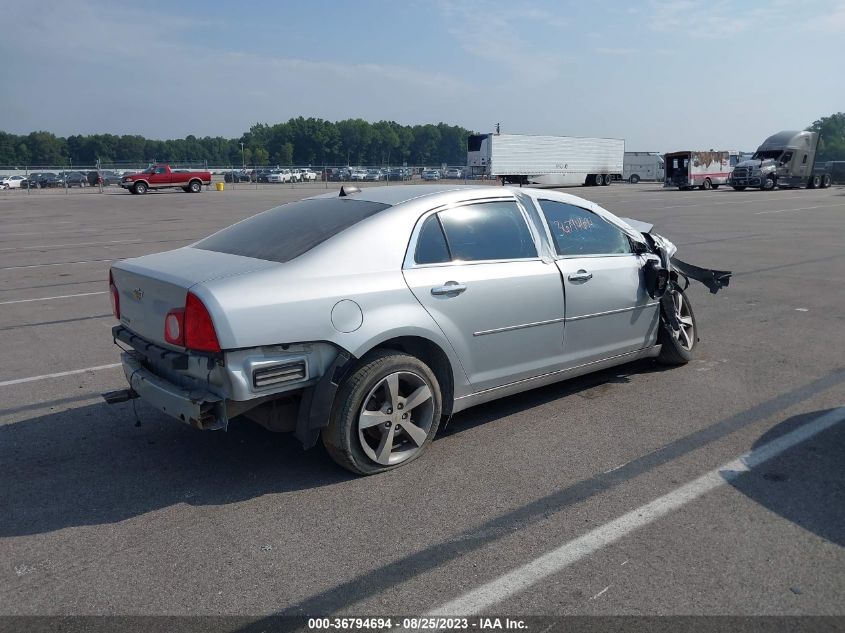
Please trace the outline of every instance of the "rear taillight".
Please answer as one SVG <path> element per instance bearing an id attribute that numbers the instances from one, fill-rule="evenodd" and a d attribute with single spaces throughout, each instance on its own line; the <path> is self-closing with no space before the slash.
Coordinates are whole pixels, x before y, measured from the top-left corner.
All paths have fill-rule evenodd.
<path id="1" fill-rule="evenodd" d="M 109 274 L 109 288 L 112 311 L 115 318 L 119 320 L 120 318 L 120 303 L 119 294 L 117 289 L 114 283 L 113 275 L 110 269 Z"/>
<path id="2" fill-rule="evenodd" d="M 207 309 L 199 298 L 189 291 L 187 295 L 184 313 L 184 345 L 189 349 L 200 351 L 217 352 L 221 350 L 212 319 Z"/>
<path id="3" fill-rule="evenodd" d="M 181 346 L 185 346 L 184 322 L 185 308 L 178 308 L 170 311 L 166 316 L 165 320 L 164 333 L 165 341 L 171 344 Z"/>

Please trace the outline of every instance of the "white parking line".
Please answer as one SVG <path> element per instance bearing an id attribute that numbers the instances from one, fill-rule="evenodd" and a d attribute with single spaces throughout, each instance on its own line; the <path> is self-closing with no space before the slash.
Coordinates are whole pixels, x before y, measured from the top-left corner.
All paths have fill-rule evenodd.
<path id="1" fill-rule="evenodd" d="M 823 208 L 838 207 L 845 206 L 845 203 L 839 203 L 841 204 L 827 205 L 821 205 L 809 207 L 800 208 L 792 209 L 786 209 L 770 210 L 758 212 L 755 212 L 755 214 L 767 214 L 797 211 L 810 210 L 814 209 Z"/>
<path id="2" fill-rule="evenodd" d="M 136 239 L 118 240 L 95 242 L 79 243 L 48 244 L 8 247 L 0 248 L 0 251 L 9 251 L 32 250 L 58 248 L 60 248 L 94 246 L 101 246 L 115 244 L 129 244 L 138 243 L 141 241 Z"/>
<path id="3" fill-rule="evenodd" d="M 0 382 L 0 387 L 8 386 L 37 381 L 56 378 L 96 371 L 120 367 L 122 363 L 113 363 L 111 364 L 97 366 L 74 370 L 43 375 L 9 380 Z"/>
<path id="4" fill-rule="evenodd" d="M 113 259 L 94 259 L 90 260 L 82 260 L 78 261 L 62 262 L 39 264 L 23 265 L 0 267 L 0 270 L 7 270 L 24 269 L 55 266 L 62 266 L 102 262 L 107 262 L 116 261 Z"/>
<path id="5" fill-rule="evenodd" d="M 743 474 L 845 419 L 845 407 L 839 407 L 792 431 L 771 441 L 671 492 L 549 552 L 518 568 L 453 600 L 430 612 L 429 616 L 450 616 L 473 615 L 522 591 L 584 558 L 663 517 L 715 489 L 737 478 Z"/>
<path id="6" fill-rule="evenodd" d="M 44 301 L 69 298 L 87 296 L 106 294 L 109 292 L 107 291 L 98 291 L 96 292 L 91 292 L 56 296 L 36 298 L 5 301 L 0 302 L 0 305 L 16 304 L 20 303 Z"/>

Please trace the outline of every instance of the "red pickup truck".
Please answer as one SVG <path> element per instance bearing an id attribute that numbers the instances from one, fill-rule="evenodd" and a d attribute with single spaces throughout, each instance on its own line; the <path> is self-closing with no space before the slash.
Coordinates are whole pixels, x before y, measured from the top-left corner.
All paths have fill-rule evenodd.
<path id="1" fill-rule="evenodd" d="M 211 181 L 211 173 L 207 171 L 173 171 L 168 164 L 156 164 L 142 172 L 123 176 L 119 185 L 134 194 L 145 194 L 149 189 L 182 188 L 184 192 L 196 193 L 201 192 L 203 184 L 210 185 Z"/>

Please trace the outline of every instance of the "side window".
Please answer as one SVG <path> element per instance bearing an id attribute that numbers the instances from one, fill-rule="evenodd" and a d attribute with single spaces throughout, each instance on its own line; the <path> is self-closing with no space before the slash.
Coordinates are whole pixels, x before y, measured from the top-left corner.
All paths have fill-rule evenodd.
<path id="1" fill-rule="evenodd" d="M 804 153 L 803 156 L 802 161 L 802 165 L 806 164 L 808 159 L 808 154 Z"/>
<path id="2" fill-rule="evenodd" d="M 440 222 L 436 214 L 428 217 L 424 222 L 419 234 L 417 241 L 414 261 L 418 264 L 429 264 L 449 262 L 451 259 L 445 237 L 441 227 Z"/>
<path id="3" fill-rule="evenodd" d="M 166 171 L 167 170 L 163 167 L 159 167 L 155 169 L 155 173 L 158 174 L 164 174 Z"/>
<path id="4" fill-rule="evenodd" d="M 784 165 L 785 165 L 791 162 L 793 156 L 792 152 L 786 152 L 782 157 L 780 163 Z"/>
<path id="5" fill-rule="evenodd" d="M 527 224 L 515 201 L 501 201 L 469 205 L 443 211 L 439 214 L 447 241 L 452 260 L 465 261 L 475 261 L 509 259 L 521 259 L 537 257 L 537 251 Z"/>
<path id="6" fill-rule="evenodd" d="M 562 256 L 600 255 L 611 254 L 623 254 L 632 252 L 630 242 L 624 232 L 597 215 L 580 207 L 555 201 L 540 199 L 539 203 L 548 224 L 554 240 L 557 253 Z"/>

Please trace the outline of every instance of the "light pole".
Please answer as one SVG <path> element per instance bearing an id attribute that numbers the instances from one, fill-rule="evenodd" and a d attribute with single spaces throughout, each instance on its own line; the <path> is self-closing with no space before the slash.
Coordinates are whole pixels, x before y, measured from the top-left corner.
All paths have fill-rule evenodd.
<path id="1" fill-rule="evenodd" d="M 242 152 L 242 166 L 245 171 L 245 163 L 244 142 L 240 142 L 240 144 Z"/>

